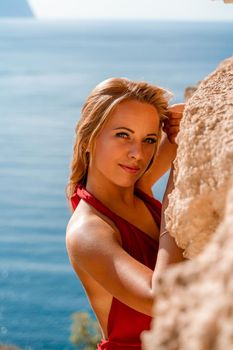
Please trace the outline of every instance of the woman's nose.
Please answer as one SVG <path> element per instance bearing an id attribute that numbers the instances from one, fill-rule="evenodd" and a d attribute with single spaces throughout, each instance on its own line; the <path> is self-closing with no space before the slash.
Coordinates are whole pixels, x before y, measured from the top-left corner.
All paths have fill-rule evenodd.
<path id="1" fill-rule="evenodd" d="M 142 145 L 138 143 L 133 143 L 132 145 L 131 143 L 128 153 L 129 158 L 133 158 L 137 160 L 142 159 L 143 156 Z"/>

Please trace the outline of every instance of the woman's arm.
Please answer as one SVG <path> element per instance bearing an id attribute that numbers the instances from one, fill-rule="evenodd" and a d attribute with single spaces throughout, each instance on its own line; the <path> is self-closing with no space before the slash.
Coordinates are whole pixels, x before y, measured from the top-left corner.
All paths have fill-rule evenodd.
<path id="1" fill-rule="evenodd" d="M 154 300 L 154 292 L 152 288 L 152 277 L 153 271 L 129 255 L 122 247 L 117 230 L 95 215 L 89 215 L 88 219 L 84 217 L 80 223 L 75 222 L 67 227 L 66 243 L 69 257 L 72 265 L 77 274 L 80 269 L 91 277 L 112 295 L 125 304 L 138 311 L 148 315 L 152 315 L 152 308 Z"/>
<path id="2" fill-rule="evenodd" d="M 162 205 L 162 211 L 161 220 L 160 233 L 159 248 L 157 257 L 156 266 L 155 270 L 153 274 L 153 280 L 152 284 L 154 285 L 157 276 L 161 274 L 169 265 L 184 261 L 185 259 L 183 256 L 183 250 L 177 246 L 175 240 L 169 233 L 166 229 L 165 218 L 164 213 L 168 205 L 169 199 L 168 201 L 168 196 L 174 188 L 173 175 L 174 167 L 172 166 L 169 177 L 166 189 L 164 195 Z"/>
<path id="3" fill-rule="evenodd" d="M 152 194 L 151 190 L 153 185 L 168 171 L 170 167 L 176 156 L 177 146 L 177 144 L 172 144 L 165 133 L 163 133 L 158 152 L 151 167 L 138 181 L 136 185 L 137 187 L 138 188 L 147 193 L 151 195 Z"/>
<path id="4" fill-rule="evenodd" d="M 66 244 L 70 260 L 76 273 L 81 270 L 92 278 L 112 295 L 122 302 L 134 309 L 145 314 L 152 316 L 152 312 L 154 301 L 156 297 L 154 286 L 154 282 L 161 269 L 165 269 L 165 264 L 171 264 L 182 260 L 177 253 L 178 249 L 170 236 L 164 235 L 160 240 L 159 246 L 158 265 L 156 264 L 154 272 L 149 268 L 132 257 L 122 248 L 120 236 L 118 230 L 98 216 L 89 214 L 88 216 L 82 217 L 80 221 L 75 220 L 67 228 Z"/>
<path id="5" fill-rule="evenodd" d="M 145 192 L 151 195 L 152 193 L 152 187 L 166 172 L 170 167 L 176 156 L 177 146 L 175 139 L 179 131 L 179 125 L 182 117 L 185 104 L 181 103 L 172 106 L 168 108 L 169 114 L 169 119 L 165 125 L 164 128 L 165 133 L 162 133 L 162 137 L 158 151 L 153 163 L 149 170 L 138 180 L 136 186 Z"/>

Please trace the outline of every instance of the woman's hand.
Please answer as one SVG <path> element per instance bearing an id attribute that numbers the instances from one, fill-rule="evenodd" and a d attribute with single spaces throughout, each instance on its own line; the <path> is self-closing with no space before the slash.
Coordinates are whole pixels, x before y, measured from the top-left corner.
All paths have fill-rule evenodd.
<path id="1" fill-rule="evenodd" d="M 185 103 L 178 103 L 180 104 L 175 104 L 169 107 L 168 108 L 168 120 L 165 121 L 164 125 L 163 130 L 167 135 L 169 141 L 173 144 L 175 143 L 175 139 L 179 131 L 179 127 L 181 119 L 182 119 L 183 113 L 185 107 Z"/>

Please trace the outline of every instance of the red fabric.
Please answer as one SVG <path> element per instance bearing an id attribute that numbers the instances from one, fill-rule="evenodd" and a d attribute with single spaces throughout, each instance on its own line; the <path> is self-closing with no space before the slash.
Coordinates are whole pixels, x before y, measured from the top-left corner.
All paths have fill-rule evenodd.
<path id="1" fill-rule="evenodd" d="M 80 200 L 83 199 L 101 213 L 111 219 L 118 228 L 121 236 L 123 249 L 134 258 L 148 267 L 153 270 L 155 266 L 159 244 L 148 235 L 135 226 L 116 214 L 106 207 L 96 198 L 91 194 L 82 186 L 78 186 L 71 199 L 71 202 L 74 210 L 76 208 Z M 140 336 L 141 332 L 150 329 L 151 317 L 137 311 L 124 304 L 114 297 L 113 298 L 108 321 L 108 340 L 103 339 L 101 343 L 98 346 L 98 350 L 140 350 L 141 346 Z M 160 226 L 161 214 L 161 203 L 157 200 L 149 196 L 140 190 L 136 189 L 135 194 L 142 199 L 150 211 L 157 225 Z"/>

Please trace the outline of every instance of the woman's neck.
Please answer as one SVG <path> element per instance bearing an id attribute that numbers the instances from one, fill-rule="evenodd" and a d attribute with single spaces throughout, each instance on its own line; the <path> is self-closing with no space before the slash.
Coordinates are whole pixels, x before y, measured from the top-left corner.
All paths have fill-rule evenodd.
<path id="1" fill-rule="evenodd" d="M 124 206 L 126 207 L 128 206 L 132 208 L 135 205 L 134 186 L 128 187 L 122 187 L 117 185 L 105 178 L 101 179 L 98 177 L 92 176 L 90 173 L 87 177 L 86 187 L 87 191 L 94 195 L 98 199 L 104 204 L 112 209 Z"/>

